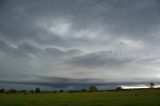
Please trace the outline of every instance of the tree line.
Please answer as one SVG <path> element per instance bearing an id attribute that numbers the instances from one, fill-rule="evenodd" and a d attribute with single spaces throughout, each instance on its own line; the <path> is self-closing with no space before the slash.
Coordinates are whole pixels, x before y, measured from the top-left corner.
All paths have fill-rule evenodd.
<path id="1" fill-rule="evenodd" d="M 11 89 L 7 90 L 3 89 L 0 89 L 0 93 L 30 93 L 28 92 L 33 93 L 39 93 L 40 92 L 40 88 L 35 88 L 35 90 L 29 90 L 31 91 L 27 90 L 23 90 L 25 89 L 21 90 Z"/>
<path id="2" fill-rule="evenodd" d="M 36 88 L 33 90 L 21 90 L 11 89 L 7 90 L 3 89 L 0 89 L 0 93 L 8 93 L 6 94 L 15 93 L 22 93 L 26 94 L 29 93 L 33 94 L 33 93 L 37 94 L 42 93 L 52 93 L 63 92 L 65 91 L 63 89 L 58 90 L 60 91 L 51 91 L 41 90 L 41 89 L 37 87 L 38 88 Z M 106 91 L 104 90 L 98 90 L 98 87 L 97 89 L 96 85 L 91 85 L 87 88 L 89 89 L 72 90 L 68 90 L 64 92 L 94 92 L 101 91 Z M 155 84 L 152 82 L 149 83 L 149 88 L 154 88 Z M 109 90 L 112 91 L 116 91 L 125 90 L 120 87 L 118 87 L 114 90 Z"/>
<path id="3" fill-rule="evenodd" d="M 21 90 L 11 89 L 7 90 L 3 89 L 0 89 L 0 93 L 8 93 L 6 94 L 15 93 L 22 93 L 26 94 L 29 93 L 33 94 L 33 93 L 37 94 L 42 93 L 52 93 L 61 92 L 65 92 L 63 91 L 65 90 L 61 89 L 58 91 L 53 91 L 41 90 L 41 89 L 37 87 L 38 88 L 36 88 L 33 90 L 23 90 L 25 89 Z M 67 92 L 88 92 L 86 91 L 92 92 L 96 92 L 98 90 L 96 86 L 95 85 L 91 85 L 87 88 L 89 89 L 74 90 L 67 90 Z"/>

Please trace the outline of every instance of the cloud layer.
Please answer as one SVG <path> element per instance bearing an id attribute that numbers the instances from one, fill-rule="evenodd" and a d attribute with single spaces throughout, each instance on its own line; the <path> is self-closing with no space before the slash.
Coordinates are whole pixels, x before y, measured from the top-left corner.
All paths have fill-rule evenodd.
<path id="1" fill-rule="evenodd" d="M 160 55 L 159 57 L 160 51 L 160 30 L 159 32 L 160 24 L 160 2 L 157 0 L 136 0 L 132 1 L 126 0 L 71 0 L 36 0 L 32 1 L 20 0 L 2 0 L 0 3 L 0 64 L 0 81 L 5 82 L 5 81 L 24 82 L 44 82 L 49 83 L 47 81 L 51 82 L 52 80 L 47 78 L 57 78 L 72 79 L 73 81 L 69 80 L 69 83 L 75 82 L 86 83 L 92 82 L 99 83 L 112 82 L 135 81 L 137 82 L 142 81 L 159 80 L 160 76 Z M 56 80 L 61 84 L 63 81 Z"/>

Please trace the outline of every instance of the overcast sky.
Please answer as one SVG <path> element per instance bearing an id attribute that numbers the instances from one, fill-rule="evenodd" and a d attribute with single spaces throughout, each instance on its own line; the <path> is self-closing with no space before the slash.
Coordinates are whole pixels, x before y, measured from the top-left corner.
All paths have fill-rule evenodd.
<path id="1" fill-rule="evenodd" d="M 59 83 L 97 83 L 133 81 L 139 82 L 142 81 L 158 81 L 160 78 L 160 0 L 0 0 L 0 83 L 6 83 L 10 82 L 19 83 L 23 82 L 27 83 L 44 83 L 48 84 Z"/>

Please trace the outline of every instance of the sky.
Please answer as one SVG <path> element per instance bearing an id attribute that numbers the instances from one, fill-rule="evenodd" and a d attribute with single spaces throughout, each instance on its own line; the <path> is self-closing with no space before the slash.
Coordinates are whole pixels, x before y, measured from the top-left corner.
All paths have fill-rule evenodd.
<path id="1" fill-rule="evenodd" d="M 6 88 L 13 87 L 12 84 L 17 84 L 27 86 L 38 85 L 42 85 L 45 87 L 55 87 L 57 83 L 61 86 L 71 84 L 78 86 L 78 84 L 94 83 L 131 82 L 158 81 L 160 80 L 160 8 L 160 0 L 0 0 L 0 86 Z"/>

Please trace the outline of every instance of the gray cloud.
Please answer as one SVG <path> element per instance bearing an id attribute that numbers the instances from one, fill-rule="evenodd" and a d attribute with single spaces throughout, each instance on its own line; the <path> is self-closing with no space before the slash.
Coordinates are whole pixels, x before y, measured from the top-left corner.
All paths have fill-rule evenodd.
<path id="1" fill-rule="evenodd" d="M 117 54 L 119 53 L 115 54 L 111 51 L 99 51 L 101 52 L 97 52 L 86 54 L 81 56 L 75 57 L 72 59 L 70 61 L 71 64 L 81 67 L 88 67 L 92 68 L 99 67 L 108 66 L 112 66 L 117 67 L 117 65 L 121 65 L 127 63 L 128 63 L 132 60 L 128 58 L 119 57 L 121 56 Z"/>
<path id="2" fill-rule="evenodd" d="M 0 3 L 0 63 L 1 70 L 0 71 L 0 81 L 2 80 L 9 81 L 24 80 L 24 83 L 28 79 L 36 80 L 36 76 L 46 76 L 55 78 L 64 78 L 73 79 L 77 82 L 82 82 L 78 79 L 86 80 L 83 82 L 91 82 L 86 78 L 92 80 L 101 78 L 104 82 L 115 81 L 135 81 L 138 79 L 142 80 L 159 79 L 160 75 L 159 76 L 160 48 L 159 44 L 160 36 L 159 38 L 160 18 L 159 12 L 160 8 L 158 0 L 136 0 L 132 1 L 126 0 L 71 0 L 44 0 L 46 1 L 38 0 L 33 1 L 19 0 L 1 0 Z M 46 79 L 41 77 L 39 81 Z M 56 82 L 62 83 L 61 79 Z"/>

